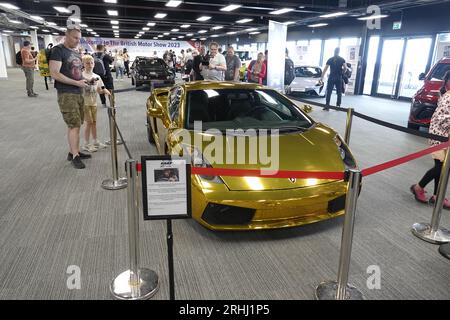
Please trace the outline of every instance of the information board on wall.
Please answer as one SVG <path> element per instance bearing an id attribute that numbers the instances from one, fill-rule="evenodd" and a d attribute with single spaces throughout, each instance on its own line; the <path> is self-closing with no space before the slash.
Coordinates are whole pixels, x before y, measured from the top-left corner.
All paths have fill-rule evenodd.
<path id="1" fill-rule="evenodd" d="M 187 159 L 179 158 L 172 159 L 170 156 L 144 156 L 141 158 L 142 168 L 143 211 L 145 220 L 191 218 L 190 166 Z"/>
<path id="2" fill-rule="evenodd" d="M 357 70 L 358 65 L 359 61 L 359 45 L 355 46 L 348 46 L 346 49 L 344 59 L 347 61 L 345 62 L 350 64 L 352 69 L 352 74 L 349 80 L 346 91 L 346 94 L 353 94 L 355 89 L 355 85 Z"/>

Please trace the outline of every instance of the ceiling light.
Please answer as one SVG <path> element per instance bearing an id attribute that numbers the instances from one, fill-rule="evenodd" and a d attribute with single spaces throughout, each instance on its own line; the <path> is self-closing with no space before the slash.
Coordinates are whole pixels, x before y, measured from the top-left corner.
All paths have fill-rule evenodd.
<path id="1" fill-rule="evenodd" d="M 36 26 L 30 26 L 31 29 L 38 29 L 38 27 Z"/>
<path id="2" fill-rule="evenodd" d="M 288 25 L 289 25 L 297 23 L 294 21 L 288 21 L 283 24 Z"/>
<path id="3" fill-rule="evenodd" d="M 53 22 L 47 22 L 47 25 L 54 26 L 58 25 L 57 24 Z"/>
<path id="4" fill-rule="evenodd" d="M 140 31 L 139 34 L 145 34 L 145 32 L 144 31 Z"/>
<path id="5" fill-rule="evenodd" d="M 20 24 L 23 22 L 16 20 L 9 20 L 9 22 L 16 24 Z"/>
<path id="6" fill-rule="evenodd" d="M 87 28 L 89 26 L 85 24 L 80 24 L 80 27 L 85 28 Z"/>
<path id="7" fill-rule="evenodd" d="M 177 7 L 184 1 L 178 0 L 171 0 L 167 2 L 166 5 L 168 7 Z"/>
<path id="8" fill-rule="evenodd" d="M 249 28 L 244 31 L 248 31 L 248 32 L 257 30 L 257 28 Z"/>
<path id="9" fill-rule="evenodd" d="M 143 27 L 142 30 L 144 31 L 148 31 L 151 29 L 148 27 Z"/>
<path id="10" fill-rule="evenodd" d="M 180 39 L 184 38 L 184 36 L 178 36 L 179 40 Z"/>
<path id="11" fill-rule="evenodd" d="M 104 0 L 105 3 L 117 3 L 117 0 Z"/>
<path id="12" fill-rule="evenodd" d="M 358 20 L 366 20 L 379 19 L 388 17 L 388 15 L 372 15 L 374 16 L 370 16 L 358 18 Z"/>
<path id="13" fill-rule="evenodd" d="M 113 30 L 114 33 L 119 33 L 121 31 L 117 30 Z"/>
<path id="14" fill-rule="evenodd" d="M 200 38 L 199 40 L 203 41 L 207 40 L 207 38 Z"/>
<path id="15" fill-rule="evenodd" d="M 198 18 L 195 20 L 200 21 L 206 21 L 212 18 L 209 16 L 202 16 Z"/>
<path id="16" fill-rule="evenodd" d="M 284 8 L 282 9 L 277 10 L 270 12 L 268 13 L 274 15 L 279 15 L 295 10 L 291 8 Z"/>
<path id="17" fill-rule="evenodd" d="M 9 30 L 3 30 L 3 32 L 9 33 L 13 33 L 13 31 Z M 47 31 L 48 31 L 48 30 L 47 29 Z"/>
<path id="18" fill-rule="evenodd" d="M 165 13 L 157 13 L 154 17 L 158 19 L 162 19 L 166 17 L 168 15 Z"/>
<path id="19" fill-rule="evenodd" d="M 190 27 L 192 25 L 186 24 L 181 25 L 180 27 L 185 29 Z"/>
<path id="20" fill-rule="evenodd" d="M 37 20 L 43 20 L 45 19 L 39 16 L 34 15 L 30 15 L 30 18 Z"/>
<path id="21" fill-rule="evenodd" d="M 322 15 L 319 16 L 323 18 L 328 18 L 341 16 L 349 14 L 346 12 L 336 12 L 334 13 L 333 13 Z"/>
<path id="22" fill-rule="evenodd" d="M 0 6 L 8 9 L 19 10 L 19 7 L 16 6 L 8 3 L 0 3 Z"/>
<path id="23" fill-rule="evenodd" d="M 185 35 L 189 37 L 193 36 L 193 33 L 189 33 L 187 34 Z"/>
<path id="24" fill-rule="evenodd" d="M 87 30 L 86 28 L 86 31 L 91 32 L 93 32 L 93 29 L 88 28 Z"/>
<path id="25" fill-rule="evenodd" d="M 119 26 L 112 26 L 113 29 L 119 29 Z"/>
<path id="26" fill-rule="evenodd" d="M 46 29 L 41 30 L 44 32 L 50 32 L 50 30 Z"/>
<path id="27" fill-rule="evenodd" d="M 171 40 L 176 40 L 176 38 L 171 38 Z"/>
<path id="28" fill-rule="evenodd" d="M 235 31 L 230 31 L 232 32 L 227 32 L 227 34 L 232 35 L 238 33 Z"/>
<path id="29" fill-rule="evenodd" d="M 200 34 L 202 34 L 207 32 L 207 30 L 201 30 L 197 32 Z"/>
<path id="30" fill-rule="evenodd" d="M 316 24 L 308 25 L 308 27 L 313 27 L 311 28 L 316 27 L 321 27 L 326 26 L 329 24 L 327 23 L 320 23 Z"/>
<path id="31" fill-rule="evenodd" d="M 119 38 L 119 35 L 116 35 L 113 37 L 118 38 Z"/>
<path id="32" fill-rule="evenodd" d="M 211 38 L 215 38 L 220 36 L 219 35 L 211 35 Z"/>
<path id="33" fill-rule="evenodd" d="M 252 35 L 259 34 L 262 32 L 258 31 L 254 31 L 256 32 L 251 32 L 248 34 Z"/>
<path id="34" fill-rule="evenodd" d="M 218 30 L 223 28 L 223 26 L 216 26 L 211 29 L 213 30 Z"/>
<path id="35" fill-rule="evenodd" d="M 192 38 L 191 41 L 196 41 L 197 39 L 196 38 Z"/>
<path id="36" fill-rule="evenodd" d="M 62 13 L 71 13 L 71 11 L 64 7 L 54 6 L 53 8 L 59 12 Z"/>
<path id="37" fill-rule="evenodd" d="M 158 40 L 160 38 L 156 37 L 153 37 L 154 40 Z"/>
<path id="38" fill-rule="evenodd" d="M 60 35 L 57 33 L 51 33 L 54 35 Z"/>
<path id="39" fill-rule="evenodd" d="M 119 21 L 117 20 L 111 20 L 111 24 L 116 25 L 120 24 L 119 23 Z"/>
<path id="40" fill-rule="evenodd" d="M 136 36 L 133 38 L 138 39 L 140 38 Z"/>
<path id="41" fill-rule="evenodd" d="M 107 10 L 108 15 L 113 16 L 118 16 L 118 11 L 116 10 Z"/>
<path id="42" fill-rule="evenodd" d="M 224 11 L 229 12 L 234 10 L 240 7 L 241 7 L 241 5 L 237 5 L 233 4 L 231 5 L 229 5 L 220 9 L 220 11 Z"/>
<path id="43" fill-rule="evenodd" d="M 158 35 L 158 37 L 164 37 L 164 35 Z"/>
<path id="44" fill-rule="evenodd" d="M 176 28 L 173 29 L 171 29 L 171 32 L 177 32 L 180 30 Z"/>
<path id="45" fill-rule="evenodd" d="M 99 35 L 97 34 L 93 35 L 96 37 L 99 37 Z"/>
<path id="46" fill-rule="evenodd" d="M 167 32 L 162 35 L 166 35 L 166 36 L 171 34 L 168 32 Z"/>
<path id="47" fill-rule="evenodd" d="M 68 20 L 79 23 L 81 22 L 81 19 L 77 18 L 69 17 L 69 19 Z"/>
<path id="48" fill-rule="evenodd" d="M 244 18 L 246 19 L 242 19 L 235 22 L 237 23 L 242 24 L 244 23 L 247 23 L 253 21 L 253 19 L 248 18 Z"/>
<path id="49" fill-rule="evenodd" d="M 156 25 L 157 24 L 153 22 L 148 22 L 150 23 L 146 23 L 148 24 L 146 25 L 151 27 Z"/>

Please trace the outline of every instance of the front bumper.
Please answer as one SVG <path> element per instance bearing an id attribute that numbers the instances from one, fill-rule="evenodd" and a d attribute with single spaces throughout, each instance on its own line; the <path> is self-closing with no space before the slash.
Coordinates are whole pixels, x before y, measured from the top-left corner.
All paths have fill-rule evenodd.
<path id="1" fill-rule="evenodd" d="M 193 218 L 208 229 L 217 230 L 246 230 L 269 229 L 292 227 L 317 222 L 335 217 L 344 214 L 347 185 L 344 181 L 337 181 L 331 183 L 309 187 L 283 190 L 263 191 L 229 191 L 225 185 L 216 185 L 213 190 L 194 184 L 192 190 L 192 204 Z"/>
<path id="2" fill-rule="evenodd" d="M 412 102 L 410 112 L 409 119 L 409 123 L 411 123 L 424 126 L 429 126 L 431 119 L 432 116 L 437 106 L 437 105 L 430 103 L 424 103 L 416 101 L 417 102 Z"/>

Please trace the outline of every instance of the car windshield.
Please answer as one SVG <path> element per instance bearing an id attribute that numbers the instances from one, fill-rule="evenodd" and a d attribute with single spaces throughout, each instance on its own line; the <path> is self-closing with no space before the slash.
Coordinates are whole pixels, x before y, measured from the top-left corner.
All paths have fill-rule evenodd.
<path id="1" fill-rule="evenodd" d="M 430 77 L 430 80 L 439 81 L 439 80 L 443 80 L 446 73 L 446 72 L 450 72 L 450 63 L 445 64 L 443 63 L 439 63 L 434 69 Z"/>
<path id="2" fill-rule="evenodd" d="M 258 89 L 206 89 L 200 90 L 188 91 L 187 95 L 186 122 L 186 128 L 190 129 L 194 129 L 194 121 L 202 121 L 202 128 L 205 130 L 214 128 L 223 131 L 227 129 L 280 129 L 280 132 L 291 131 L 305 131 L 313 125 L 313 121 L 308 117 L 295 105 L 276 91 L 266 89 L 262 90 Z"/>
<path id="3" fill-rule="evenodd" d="M 152 68 L 163 69 L 165 66 L 165 64 L 163 60 L 155 59 L 143 59 L 138 61 L 138 63 L 140 67 L 148 68 Z"/>
<path id="4" fill-rule="evenodd" d="M 303 66 L 301 67 L 296 67 L 295 70 L 295 76 L 298 77 L 321 78 L 322 72 L 320 68 L 316 67 L 307 67 Z"/>

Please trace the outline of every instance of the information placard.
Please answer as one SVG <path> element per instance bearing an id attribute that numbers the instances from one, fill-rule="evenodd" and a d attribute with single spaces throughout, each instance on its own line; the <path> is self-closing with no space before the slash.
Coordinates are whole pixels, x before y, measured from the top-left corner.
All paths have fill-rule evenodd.
<path id="1" fill-rule="evenodd" d="M 144 216 L 144 220 L 169 219 L 191 218 L 191 194 L 190 165 L 187 159 L 181 158 L 175 158 L 173 159 L 169 156 L 141 156 L 142 170 L 143 209 Z"/>

